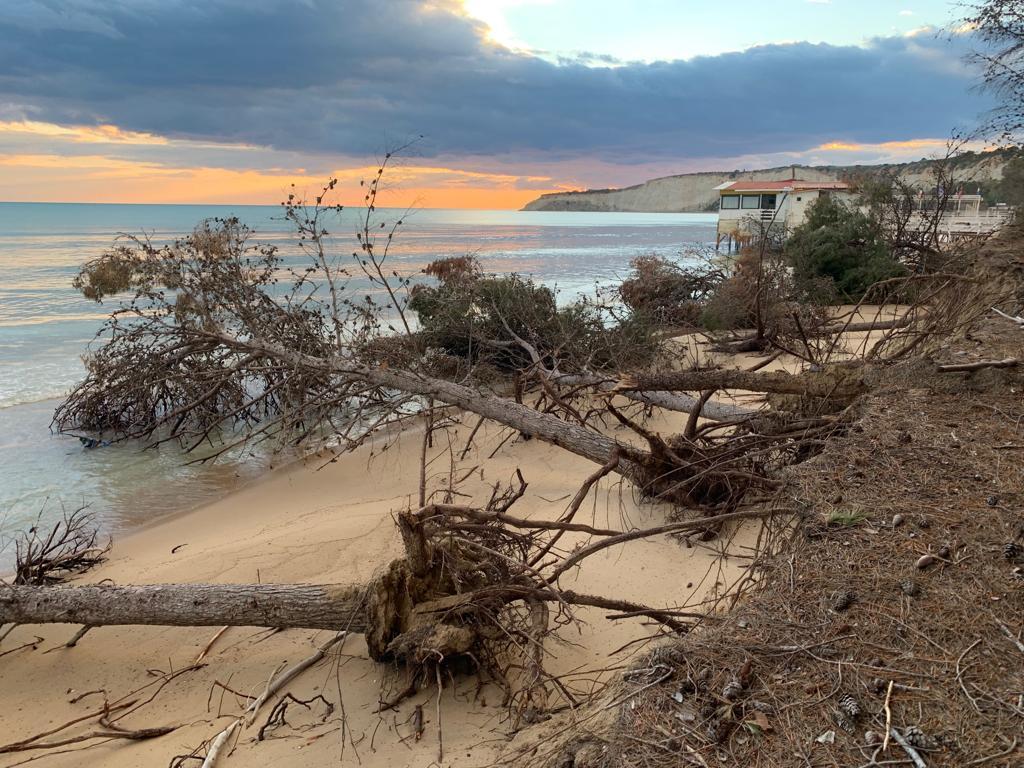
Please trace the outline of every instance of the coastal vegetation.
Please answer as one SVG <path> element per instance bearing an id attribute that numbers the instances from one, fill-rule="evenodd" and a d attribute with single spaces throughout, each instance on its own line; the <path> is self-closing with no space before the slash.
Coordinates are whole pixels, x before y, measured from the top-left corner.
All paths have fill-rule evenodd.
<path id="1" fill-rule="evenodd" d="M 901 276 L 906 270 L 896 259 L 886 242 L 882 228 L 867 214 L 828 197 L 822 197 L 811 206 L 805 222 L 794 230 L 785 245 L 786 259 L 792 268 L 795 287 L 808 296 L 827 302 L 836 298 L 846 301 L 859 301 L 871 286 L 881 281 Z"/>

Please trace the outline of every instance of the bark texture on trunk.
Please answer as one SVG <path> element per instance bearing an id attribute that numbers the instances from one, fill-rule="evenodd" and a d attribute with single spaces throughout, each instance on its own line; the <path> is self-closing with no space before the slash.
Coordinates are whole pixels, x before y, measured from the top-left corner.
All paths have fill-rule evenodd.
<path id="1" fill-rule="evenodd" d="M 367 616 L 364 604 L 365 589 L 357 586 L 252 584 L 248 585 L 165 584 L 140 586 L 119 586 L 97 585 L 49 587 L 41 586 L 0 586 L 0 623 L 36 624 L 43 623 L 68 623 L 88 625 L 244 626 L 367 631 Z"/>
<path id="2" fill-rule="evenodd" d="M 855 397 L 864 391 L 864 385 L 857 376 L 825 375 L 821 373 L 790 374 L 782 371 L 764 373 L 735 370 L 710 370 L 706 371 L 675 371 L 624 376 L 616 387 L 623 391 L 702 391 L 710 389 L 726 389 L 840 399 Z"/>

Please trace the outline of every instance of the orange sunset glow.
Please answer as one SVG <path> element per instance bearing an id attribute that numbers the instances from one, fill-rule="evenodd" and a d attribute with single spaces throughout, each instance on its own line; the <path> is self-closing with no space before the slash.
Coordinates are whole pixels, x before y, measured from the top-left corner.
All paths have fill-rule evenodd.
<path id="1" fill-rule="evenodd" d="M 282 151 L 250 144 L 181 139 L 123 129 L 113 125 L 66 125 L 30 120 L 0 121 L 0 200 L 34 202 L 276 204 L 295 187 L 300 194 L 314 193 L 328 178 L 337 178 L 339 201 L 349 206 L 363 202 L 359 182 L 374 177 L 376 160 Z M 493 209 L 518 209 L 542 194 L 587 187 L 587 177 L 617 177 L 622 185 L 669 173 L 721 168 L 852 161 L 897 162 L 940 150 L 947 141 L 937 137 L 872 143 L 839 140 L 824 142 L 804 152 L 707 159 L 700 164 L 668 167 L 650 164 L 622 168 L 596 162 L 548 162 L 523 170 L 508 162 L 498 170 L 479 170 L 475 158 L 447 158 L 443 164 L 411 157 L 400 159 L 389 171 L 382 193 L 382 204 L 398 207 Z"/>

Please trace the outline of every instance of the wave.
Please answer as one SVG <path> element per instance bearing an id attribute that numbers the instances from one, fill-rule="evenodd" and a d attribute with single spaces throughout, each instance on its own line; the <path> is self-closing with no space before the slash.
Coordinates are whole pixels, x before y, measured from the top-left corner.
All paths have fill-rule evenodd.
<path id="1" fill-rule="evenodd" d="M 22 407 L 36 405 L 47 402 L 53 402 L 55 407 L 65 397 L 66 391 L 54 391 L 47 393 L 16 395 L 11 398 L 0 398 L 0 413 L 7 410 Z"/>

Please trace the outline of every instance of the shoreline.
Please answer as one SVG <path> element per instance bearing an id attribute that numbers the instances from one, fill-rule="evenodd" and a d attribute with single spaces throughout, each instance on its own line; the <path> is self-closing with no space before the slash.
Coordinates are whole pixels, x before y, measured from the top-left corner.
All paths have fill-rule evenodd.
<path id="1" fill-rule="evenodd" d="M 363 583 L 403 551 L 392 514 L 416 504 L 422 429 L 407 429 L 396 435 L 381 436 L 317 470 L 320 463 L 300 459 L 268 472 L 225 497 L 138 528 L 116 540 L 108 561 L 73 583 L 93 583 L 110 578 L 116 583 Z M 39 635 L 38 651 L 25 650 L 1 660 L 10 712 L 4 731 L 17 738 L 69 721 L 97 703 L 75 700 L 80 693 L 103 687 L 112 699 L 146 683 L 147 669 L 182 669 L 191 664 L 214 635 L 210 628 L 115 626 L 92 629 L 73 649 L 60 648 L 78 629 L 73 625 L 20 626 L 3 642 L 5 652 Z M 243 693 L 260 690 L 275 667 L 301 659 L 328 636 L 323 631 L 231 629 L 217 640 L 200 670 L 178 677 L 142 724 L 186 723 L 165 737 L 137 743 L 109 742 L 90 747 L 88 762 L 115 767 L 166 763 L 172 755 L 188 753 L 226 723 L 205 707 L 216 679 Z M 353 636 L 333 656 L 336 674 L 307 673 L 291 689 L 302 699 L 322 693 L 336 704 L 342 698 L 363 766 L 426 765 L 436 758 L 437 746 L 431 730 L 418 742 L 409 738 L 408 720 L 417 704 L 433 714 L 435 693 L 426 689 L 402 704 L 394 718 L 382 719 L 372 712 L 378 700 L 402 689 L 400 671 L 368 661 L 361 636 Z M 715 552 L 662 537 L 631 543 L 588 560 L 587 569 L 562 577 L 571 588 L 663 606 L 681 605 L 728 588 L 744 562 L 733 557 L 720 567 Z M 517 510 L 524 516 L 557 516 L 593 467 L 590 462 L 538 441 L 508 441 L 492 460 L 486 458 L 506 436 L 504 430 L 488 424 L 458 471 L 473 475 L 460 489 L 481 502 L 494 482 L 507 482 L 519 468 L 530 485 Z M 562 642 L 551 643 L 549 667 L 580 693 L 609 678 L 644 645 L 634 645 L 653 631 L 637 618 L 611 622 L 596 608 L 577 612 L 582 623 L 562 629 Z M 446 765 L 481 765 L 506 739 L 508 713 L 492 683 L 478 690 L 475 677 L 466 677 L 441 698 Z M 609 477 L 590 496 L 580 512 L 600 526 L 629 526 L 663 519 L 667 507 L 638 502 L 627 484 Z M 268 761 L 295 759 L 295 743 L 287 738 L 258 742 L 253 727 L 241 735 L 234 764 L 264 764 Z M 307 764 L 337 761 L 337 720 L 318 724 L 313 717 L 311 733 L 335 733 L 302 746 Z M 449 471 L 444 434 L 436 433 L 430 487 L 444 487 Z M 83 765 L 81 752 L 48 757 L 48 766 Z M 453 429 L 449 442 L 460 452 L 473 423 Z M 740 547 L 754 532 L 752 527 L 738 529 L 732 545 Z M 221 705 L 225 713 L 237 711 L 231 695 Z M 366 752 L 365 741 L 375 734 L 374 752 Z"/>

